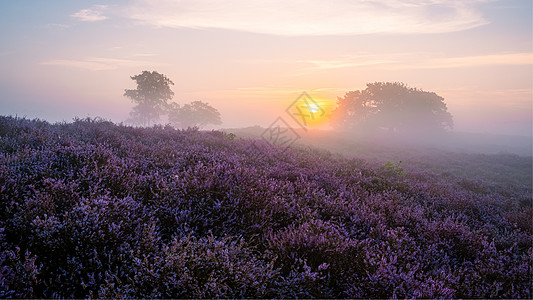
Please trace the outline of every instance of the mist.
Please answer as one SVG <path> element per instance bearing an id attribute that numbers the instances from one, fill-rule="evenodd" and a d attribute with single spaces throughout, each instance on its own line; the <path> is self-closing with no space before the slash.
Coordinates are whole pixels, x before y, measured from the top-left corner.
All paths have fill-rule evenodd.
<path id="1" fill-rule="evenodd" d="M 424 299 L 457 298 L 532 298 L 533 224 L 533 1 L 516 0 L 443 0 L 421 1 L 391 0 L 284 0 L 187 0 L 41 1 L 0 1 L 0 242 L 1 298 L 207 299 L 212 298 Z"/>
<path id="2" fill-rule="evenodd" d="M 76 117 L 101 117 L 119 123 L 128 120 L 133 103 L 123 95 L 124 90 L 135 87 L 130 77 L 145 70 L 159 72 L 174 81 L 172 102 L 182 105 L 196 101 L 207 102 L 221 113 L 222 124 L 210 128 L 243 128 L 251 126 L 268 127 L 304 91 L 315 99 L 327 101 L 333 110 L 339 97 L 350 91 L 363 89 L 368 82 L 403 82 L 409 86 L 437 93 L 444 98 L 449 111 L 454 117 L 453 133 L 480 133 L 486 137 L 494 135 L 532 136 L 532 106 L 531 3 L 513 1 L 509 4 L 473 2 L 463 7 L 444 1 L 441 7 L 448 22 L 433 17 L 440 7 L 422 3 L 419 7 L 401 6 L 401 13 L 412 22 L 409 26 L 395 17 L 395 10 L 387 4 L 380 6 L 357 4 L 357 21 L 344 12 L 355 9 L 340 2 L 324 11 L 314 2 L 297 10 L 284 11 L 287 18 L 257 15 L 254 22 L 246 17 L 246 12 L 283 11 L 285 6 L 263 3 L 256 6 L 239 6 L 237 2 L 224 8 L 227 15 L 233 16 L 232 22 L 227 22 L 216 16 L 198 14 L 200 5 L 186 10 L 167 1 L 156 2 L 140 1 L 134 4 L 121 3 L 114 6 L 72 4 L 44 8 L 41 17 L 29 17 L 28 10 L 40 9 L 41 4 L 24 5 L 2 3 L 2 25 L 11 30 L 0 33 L 4 41 L 0 53 L 1 114 L 23 116 L 51 121 L 69 121 Z M 321 13 L 347 21 L 343 29 L 328 21 L 335 18 L 317 18 Z M 362 21 L 375 19 L 375 15 L 388 20 L 389 27 Z M 311 27 L 305 19 L 314 15 L 320 22 Z M 316 129 L 328 130 L 332 127 L 325 122 Z"/>
<path id="3" fill-rule="evenodd" d="M 524 179 L 530 178 L 533 134 L 532 9 L 530 1 L 471 1 L 464 4 L 443 0 L 436 3 L 404 3 L 400 1 L 333 2 L 326 8 L 315 0 L 297 9 L 290 3 L 261 1 L 249 5 L 237 0 L 208 11 L 213 3 L 158 1 L 119 1 L 113 6 L 70 1 L 69 5 L 8 2 L 0 4 L 1 37 L 4 42 L 0 48 L 0 115 L 62 123 L 84 120 L 106 120 L 126 126 L 140 127 L 167 126 L 181 130 L 195 128 L 205 132 L 218 131 L 240 140 L 255 140 L 283 149 L 304 149 L 366 160 L 379 166 L 393 162 L 409 170 L 423 169 L 476 179 L 475 169 L 484 174 L 501 174 L 500 180 L 507 180 L 505 170 L 516 167 L 516 156 Z"/>

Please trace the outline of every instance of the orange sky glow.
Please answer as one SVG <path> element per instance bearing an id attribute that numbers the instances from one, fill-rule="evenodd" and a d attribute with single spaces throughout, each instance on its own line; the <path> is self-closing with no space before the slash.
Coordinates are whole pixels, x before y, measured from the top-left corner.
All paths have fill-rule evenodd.
<path id="1" fill-rule="evenodd" d="M 182 104 L 197 100 L 207 101 L 221 112 L 224 129 L 258 125 L 267 126 L 280 116 L 290 119 L 286 110 L 305 91 L 325 112 L 308 124 L 314 128 L 329 128 L 328 116 L 335 107 L 337 99 L 349 91 L 364 89 L 367 83 L 382 81 L 401 82 L 442 96 L 454 118 L 455 130 L 520 135 L 532 135 L 532 1 L 514 0 L 483 0 L 461 1 L 448 0 L 418 1 L 411 0 L 255 1 L 233 0 L 219 2 L 199 0 L 33 1 L 5 1 L 0 4 L 1 42 L 0 49 L 0 113 L 57 121 L 70 121 L 73 117 L 100 116 L 119 123 L 127 119 L 133 103 L 123 96 L 124 89 L 136 88 L 129 77 L 145 70 L 155 70 L 167 76 L 174 82 L 175 102 Z"/>

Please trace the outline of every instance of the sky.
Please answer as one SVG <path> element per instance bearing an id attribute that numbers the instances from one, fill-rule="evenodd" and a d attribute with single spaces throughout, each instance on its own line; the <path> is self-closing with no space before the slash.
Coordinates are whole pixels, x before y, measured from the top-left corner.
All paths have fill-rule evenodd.
<path id="1" fill-rule="evenodd" d="M 122 95 L 125 89 L 136 88 L 130 77 L 145 70 L 161 72 L 173 81 L 174 103 L 183 104 L 198 100 L 205 101 L 219 110 L 225 128 L 259 125 L 266 127 L 279 117 L 286 117 L 286 109 L 304 92 L 328 110 L 334 109 L 337 98 L 349 91 L 365 89 L 367 82 L 402 82 L 409 86 L 437 93 L 444 98 L 450 113 L 454 116 L 455 130 L 460 131 L 532 136 L 532 95 L 533 71 L 532 1 L 524 0 L 305 0 L 226 0 L 134 0 L 97 1 L 53 0 L 0 0 L 0 114 L 43 119 L 53 122 L 97 116 L 117 122 L 126 120 L 134 104 Z"/>

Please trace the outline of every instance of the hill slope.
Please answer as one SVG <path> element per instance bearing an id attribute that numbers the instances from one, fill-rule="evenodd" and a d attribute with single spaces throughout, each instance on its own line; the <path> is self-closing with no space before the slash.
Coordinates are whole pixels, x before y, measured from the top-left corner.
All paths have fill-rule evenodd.
<path id="1" fill-rule="evenodd" d="M 261 141 L 236 139 L 221 132 L 179 131 L 169 127 L 133 128 L 96 120 L 77 120 L 70 124 L 50 124 L 40 121 L 0 117 L 0 271 L 0 297 L 59 297 L 154 298 L 273 297 L 284 298 L 305 297 L 336 298 L 439 297 L 530 298 L 533 255 L 531 189 L 511 187 L 495 189 L 480 182 L 470 182 L 452 175 L 440 176 L 429 172 L 403 169 L 393 163 L 377 167 L 374 163 L 335 155 L 325 151 L 275 148 Z"/>

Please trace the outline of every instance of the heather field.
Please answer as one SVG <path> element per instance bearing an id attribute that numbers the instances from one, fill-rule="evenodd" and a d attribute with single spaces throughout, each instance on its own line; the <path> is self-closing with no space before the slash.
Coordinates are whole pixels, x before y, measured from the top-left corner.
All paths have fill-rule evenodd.
<path id="1" fill-rule="evenodd" d="M 75 120 L 71 123 L 50 124 L 43 121 L 0 116 L 0 298 L 327 298 L 532 298 L 533 231 L 532 220 L 531 157 L 508 154 L 481 154 L 438 151 L 433 153 L 390 149 L 370 155 L 342 154 L 300 145 L 285 149 L 260 141 L 219 131 L 177 130 L 171 127 L 134 128 L 96 119 Z"/>

